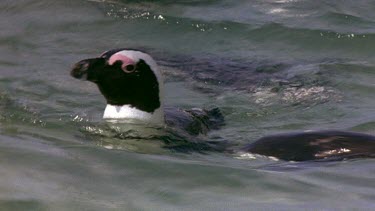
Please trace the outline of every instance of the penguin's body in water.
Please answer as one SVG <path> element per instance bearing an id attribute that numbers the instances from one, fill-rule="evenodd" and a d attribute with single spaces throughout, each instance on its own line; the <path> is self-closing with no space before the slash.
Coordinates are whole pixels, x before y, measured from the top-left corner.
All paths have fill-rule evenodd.
<path id="1" fill-rule="evenodd" d="M 128 49 L 114 49 L 103 53 L 100 57 L 83 60 L 75 64 L 70 73 L 73 77 L 95 83 L 108 102 L 104 112 L 103 119 L 119 121 L 124 120 L 133 120 L 147 124 L 151 123 L 161 125 L 166 124 L 170 126 L 180 128 L 192 135 L 205 134 L 211 129 L 217 129 L 224 124 L 224 118 L 218 109 L 207 110 L 203 109 L 196 109 L 186 110 L 164 107 L 163 80 L 155 61 L 147 54 L 140 51 Z M 362 157 L 375 158 L 375 136 L 365 134 L 339 131 L 318 131 L 314 132 L 291 133 L 267 136 L 234 151 L 230 143 L 219 151 L 259 154 L 289 161 L 332 160 L 339 160 Z"/>
<path id="2" fill-rule="evenodd" d="M 107 105 L 104 112 L 103 118 L 110 121 L 114 121 L 129 120 L 143 123 L 161 125 L 167 124 L 167 125 L 180 128 L 192 135 L 205 134 L 211 129 L 216 129 L 225 122 L 223 117 L 217 108 L 210 110 L 194 108 L 190 110 L 186 110 L 169 107 L 164 107 L 164 89 L 162 76 L 155 61 L 147 54 L 137 50 L 127 49 L 113 49 L 105 52 L 97 58 L 86 59 L 76 63 L 71 71 L 71 75 L 78 79 L 90 81 L 96 84 L 107 101 Z"/>
<path id="3" fill-rule="evenodd" d="M 358 158 L 375 158 L 375 136 L 361 133 L 340 131 L 310 131 L 306 132 L 302 132 L 279 134 L 263 137 L 252 143 L 247 145 L 240 150 L 241 152 L 245 152 L 273 157 L 278 159 L 290 161 L 308 161 L 312 160 L 331 161 Z"/>

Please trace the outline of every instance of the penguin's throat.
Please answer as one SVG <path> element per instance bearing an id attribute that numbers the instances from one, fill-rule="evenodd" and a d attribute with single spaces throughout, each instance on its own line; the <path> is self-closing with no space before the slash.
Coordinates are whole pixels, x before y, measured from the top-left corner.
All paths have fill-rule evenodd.
<path id="1" fill-rule="evenodd" d="M 153 112 L 152 113 L 143 111 L 129 105 L 123 105 L 119 106 L 107 104 L 107 105 L 104 112 L 103 118 L 107 120 L 136 120 L 141 121 L 147 123 L 160 124 L 164 124 L 164 113 L 163 108 L 162 106 L 157 109 Z"/>

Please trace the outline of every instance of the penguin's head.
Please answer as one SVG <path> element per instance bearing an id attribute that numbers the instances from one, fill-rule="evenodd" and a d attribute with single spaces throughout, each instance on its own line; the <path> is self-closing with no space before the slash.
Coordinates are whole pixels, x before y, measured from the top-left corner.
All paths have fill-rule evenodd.
<path id="1" fill-rule="evenodd" d="M 115 49 L 104 52 L 101 56 L 95 58 L 85 59 L 76 63 L 71 71 L 71 75 L 75 78 L 90 81 L 96 84 L 103 95 L 107 99 L 107 104 L 115 106 L 121 106 L 126 105 L 138 110 L 145 112 L 152 113 L 156 110 L 162 107 L 162 100 L 163 80 L 156 63 L 148 54 L 135 50 L 119 49 Z"/>

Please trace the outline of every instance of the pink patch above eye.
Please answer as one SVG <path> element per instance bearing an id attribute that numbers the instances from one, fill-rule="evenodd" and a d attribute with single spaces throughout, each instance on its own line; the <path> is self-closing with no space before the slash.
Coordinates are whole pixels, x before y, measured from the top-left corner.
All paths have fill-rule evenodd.
<path id="1" fill-rule="evenodd" d="M 135 62 L 131 59 L 128 57 L 118 53 L 119 54 L 113 54 L 115 55 L 111 56 L 108 62 L 111 65 L 115 63 L 116 61 L 120 61 L 122 62 L 122 66 L 123 68 L 128 65 L 130 64 L 134 64 Z"/>

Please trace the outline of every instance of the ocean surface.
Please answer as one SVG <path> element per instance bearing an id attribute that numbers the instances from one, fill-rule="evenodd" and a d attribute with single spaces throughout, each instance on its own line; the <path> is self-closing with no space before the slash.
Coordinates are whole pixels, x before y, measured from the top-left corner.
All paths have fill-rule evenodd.
<path id="1" fill-rule="evenodd" d="M 361 159 L 336 162 L 287 162 L 260 156 L 248 156 L 199 150 L 186 143 L 195 139 L 206 141 L 227 141 L 240 146 L 250 143 L 263 136 L 283 132 L 326 129 L 337 129 L 375 134 L 375 2 L 371 0 L 321 0 L 317 1 L 297 0 L 199 0 L 161 1 L 107 0 L 1 0 L 0 8 L 0 210 L 371 210 L 375 209 L 375 159 Z M 94 84 L 77 80 L 68 75 L 72 65 L 80 60 L 97 56 L 107 50 L 121 47 L 143 49 L 155 58 L 165 77 L 166 105 L 184 108 L 200 107 L 208 108 L 219 107 L 225 116 L 226 125 L 221 129 L 200 137 L 187 137 L 180 133 L 164 131 L 161 135 L 142 136 L 139 131 L 122 131 L 120 127 L 101 120 L 106 102 Z"/>

